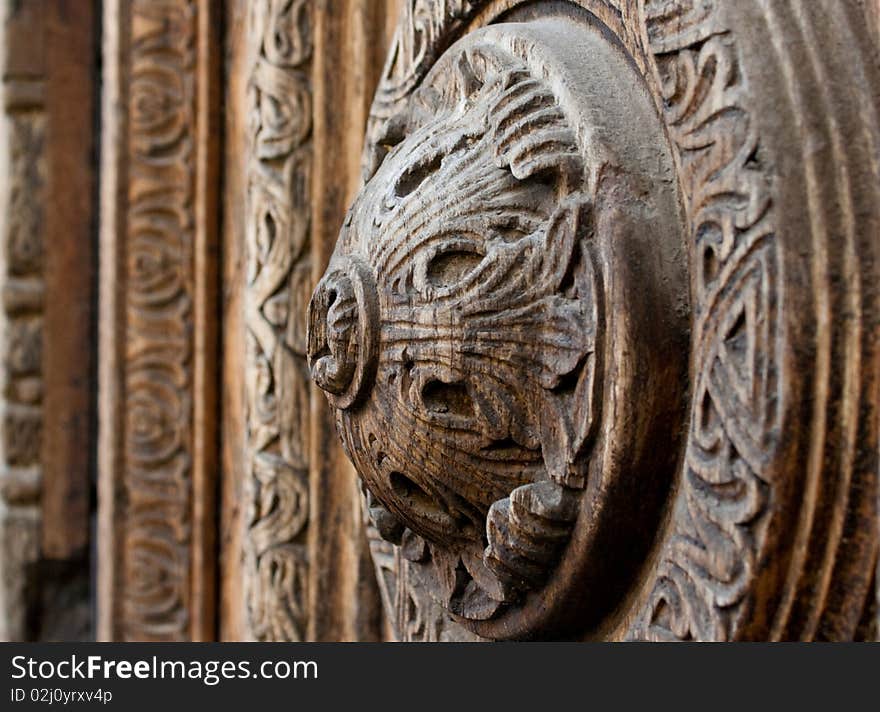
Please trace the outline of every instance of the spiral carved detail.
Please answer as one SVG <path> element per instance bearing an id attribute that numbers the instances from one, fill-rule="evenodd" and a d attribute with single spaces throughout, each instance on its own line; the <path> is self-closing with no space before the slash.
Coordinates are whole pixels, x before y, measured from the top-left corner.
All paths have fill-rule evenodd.
<path id="1" fill-rule="evenodd" d="M 564 81 L 581 60 L 576 49 L 555 46 L 560 23 L 550 21 L 480 30 L 451 48 L 435 65 L 386 142 L 389 152 L 351 207 L 328 269 L 310 302 L 309 364 L 313 380 L 328 395 L 344 445 L 364 484 L 368 512 L 380 535 L 423 571 L 438 602 L 463 621 L 476 625 L 504 618 L 548 585 L 574 534 L 595 490 L 606 490 L 615 507 L 641 476 L 638 451 L 677 423 L 680 398 L 675 386 L 658 385 L 665 404 L 648 403 L 639 415 L 625 394 L 637 384 L 661 384 L 662 368 L 643 346 L 658 332 L 672 345 L 683 340 L 686 302 L 683 267 L 673 245 L 679 237 L 677 201 L 671 188 L 646 197 L 645 157 L 668 169 L 671 160 L 652 123 L 619 141 L 604 113 L 648 113 L 644 100 L 599 82 Z M 658 517 L 667 466 L 642 483 L 643 499 L 629 504 L 635 519 Z M 602 373 L 623 368 L 617 350 L 635 356 L 636 373 L 608 390 Z M 584 32 L 584 43 L 596 51 L 596 61 L 617 61 L 597 33 Z M 633 319 L 627 312 L 630 304 L 648 300 L 650 320 Z M 642 258 L 661 265 L 645 280 L 638 270 Z M 631 436 L 617 437 L 620 421 L 636 424 Z M 623 576 L 633 562 L 625 560 L 609 577 Z M 625 311 L 609 314 L 609 299 Z"/>

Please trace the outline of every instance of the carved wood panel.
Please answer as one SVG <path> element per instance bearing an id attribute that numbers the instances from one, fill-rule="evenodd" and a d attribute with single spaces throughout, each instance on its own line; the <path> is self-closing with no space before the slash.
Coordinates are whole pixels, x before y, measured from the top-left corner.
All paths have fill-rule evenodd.
<path id="1" fill-rule="evenodd" d="M 381 2 L 114 0 L 106 4 L 102 235 L 100 636 L 137 639 L 198 639 L 215 635 L 218 591 L 220 635 L 232 639 L 457 639 L 563 637 L 663 639 L 876 637 L 877 467 L 876 169 L 863 157 L 877 154 L 876 77 L 876 7 L 862 3 L 646 1 L 389 0 Z M 223 195 L 223 300 L 216 295 L 220 187 Z M 218 483 L 222 499 L 220 544 L 214 542 Z"/>
<path id="2" fill-rule="evenodd" d="M 0 193 L 3 227 L 0 233 L 0 280 L 3 295 L 2 334 L 0 471 L 0 640 L 50 640 L 83 638 L 90 636 L 89 583 L 90 449 L 82 445 L 93 440 L 92 411 L 94 348 L 93 292 L 95 252 L 93 242 L 94 145 L 93 110 L 96 88 L 93 2 L 80 2 L 74 14 L 65 0 L 37 0 L 27 3 L 5 3 L 1 9 L 2 117 L 0 124 Z"/>
<path id="3" fill-rule="evenodd" d="M 305 321 L 308 299 L 332 247 L 340 218 L 359 178 L 359 158 L 371 95 L 384 56 L 386 3 L 343 2 L 326 5 L 308 0 L 282 1 L 227 2 L 227 104 L 224 174 L 224 288 L 223 459 L 221 573 L 221 636 L 232 639 L 289 640 L 371 640 L 382 635 L 381 611 L 357 506 L 354 474 L 341 455 L 324 402 L 315 398 L 305 362 Z"/>
<path id="4" fill-rule="evenodd" d="M 310 302 L 308 358 L 312 378 L 328 397 L 342 441 L 362 480 L 374 558 L 388 615 L 401 639 L 457 638 L 766 639 L 845 639 L 875 634 L 878 533 L 878 196 L 878 68 L 877 48 L 858 2 L 576 1 L 411 0 L 405 4 L 371 112 L 364 155 L 364 186 L 348 212 L 331 261 Z"/>
<path id="5" fill-rule="evenodd" d="M 249 460 L 245 585 L 251 631 L 258 640 L 301 640 L 306 633 L 308 572 L 305 536 L 309 515 L 309 391 L 305 358 L 305 330 L 302 316 L 310 282 L 309 239 L 311 100 L 312 8 L 308 1 L 290 3 L 268 2 L 256 3 L 249 9 L 249 40 L 257 50 L 248 85 L 249 157 L 246 217 L 246 263 L 248 287 L 245 296 L 247 400 L 247 429 Z"/>
<path id="6" fill-rule="evenodd" d="M 104 3 L 104 66 L 101 249 L 101 333 L 99 477 L 101 512 L 99 527 L 99 638 L 130 640 L 197 640 L 214 638 L 216 439 L 217 283 L 217 99 L 219 95 L 217 5 L 207 0 L 117 0 Z"/>

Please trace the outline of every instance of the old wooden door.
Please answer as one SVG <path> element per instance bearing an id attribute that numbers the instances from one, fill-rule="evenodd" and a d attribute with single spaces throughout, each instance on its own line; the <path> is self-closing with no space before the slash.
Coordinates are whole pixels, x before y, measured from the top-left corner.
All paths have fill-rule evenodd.
<path id="1" fill-rule="evenodd" d="M 880 313 L 880 4 L 872 0 L 509 0 L 39 0 L 4 5 L 0 192 L 7 207 L 0 275 L 4 296 L 2 485 L 0 489 L 0 637 L 87 637 L 92 599 L 97 638 L 138 640 L 875 639 L 878 635 Z M 79 613 L 68 622 L 25 623 L 75 599 Z"/>
<path id="2" fill-rule="evenodd" d="M 250 160 L 233 194 L 245 196 L 242 262 L 236 264 L 247 336 L 232 358 L 243 364 L 247 503 L 244 568 L 250 621 L 276 632 L 298 613 L 310 637 L 373 635 L 374 601 L 361 586 L 369 568 L 361 546 L 361 513 L 390 636 L 400 639 L 599 638 L 622 639 L 836 639 L 875 635 L 878 534 L 878 272 L 878 58 L 876 5 L 832 2 L 518 2 L 514 0 L 414 0 L 399 5 L 316 6 L 311 27 L 281 42 L 269 11 L 248 89 Z M 264 501 L 267 486 L 283 502 L 282 480 L 290 502 L 311 502 L 294 526 Z M 389 17 L 394 28 L 381 74 L 377 73 Z M 336 437 L 362 480 L 359 494 Z M 290 69 L 311 62 L 311 81 Z M 329 402 L 305 387 L 307 372 Z"/>

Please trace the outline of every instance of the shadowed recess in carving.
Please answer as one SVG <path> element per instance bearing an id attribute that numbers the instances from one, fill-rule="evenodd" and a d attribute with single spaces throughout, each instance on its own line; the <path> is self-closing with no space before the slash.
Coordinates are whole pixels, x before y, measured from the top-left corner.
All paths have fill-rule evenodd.
<path id="1" fill-rule="evenodd" d="M 463 417 L 471 417 L 474 412 L 474 407 L 465 385 L 461 383 L 447 383 L 437 380 L 430 380 L 422 387 L 421 394 L 422 402 L 427 411 L 438 413 L 451 413 Z"/>
<path id="2" fill-rule="evenodd" d="M 425 270 L 425 281 L 435 288 L 452 287 L 458 284 L 482 262 L 484 255 L 476 250 L 471 251 L 463 249 L 456 249 L 452 248 L 442 252 L 438 252 L 428 263 Z"/>
<path id="3" fill-rule="evenodd" d="M 431 159 L 413 166 L 404 173 L 397 182 L 395 188 L 395 193 L 398 198 L 404 198 L 417 190 L 428 178 L 432 174 L 437 172 L 440 167 L 442 159 L 442 155 L 438 154 Z"/>

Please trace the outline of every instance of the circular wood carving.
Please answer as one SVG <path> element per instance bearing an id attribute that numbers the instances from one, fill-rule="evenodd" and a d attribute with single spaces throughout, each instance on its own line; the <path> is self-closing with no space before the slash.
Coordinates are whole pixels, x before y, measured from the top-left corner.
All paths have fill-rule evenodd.
<path id="1" fill-rule="evenodd" d="M 878 331 L 880 203 L 877 58 L 853 2 L 574 1 L 411 0 L 407 1 L 371 116 L 365 151 L 365 185 L 350 211 L 330 265 L 310 304 L 309 363 L 314 380 L 328 395 L 345 448 L 363 481 L 380 580 L 407 578 L 405 596 L 385 596 L 400 637 L 444 637 L 442 620 L 427 624 L 428 597 L 466 628 L 484 638 L 736 639 L 853 638 L 863 617 L 878 550 Z"/>

